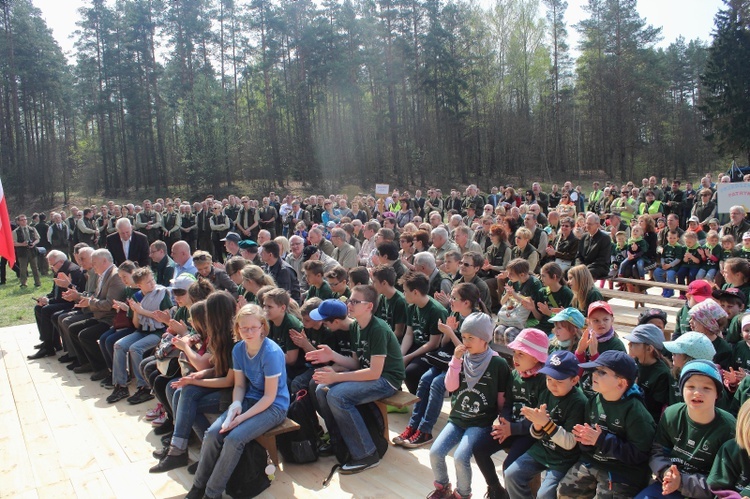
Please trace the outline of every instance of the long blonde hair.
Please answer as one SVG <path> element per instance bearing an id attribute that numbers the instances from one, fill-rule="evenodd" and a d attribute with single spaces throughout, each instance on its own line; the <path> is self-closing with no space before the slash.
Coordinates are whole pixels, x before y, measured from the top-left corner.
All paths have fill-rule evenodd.
<path id="1" fill-rule="evenodd" d="M 238 311 L 235 319 L 233 328 L 234 338 L 235 341 L 241 341 L 242 339 L 239 330 L 239 322 L 244 317 L 255 317 L 261 324 L 263 328 L 262 337 L 267 337 L 269 330 L 269 324 L 261 307 L 255 304 L 246 304 Z"/>
<path id="2" fill-rule="evenodd" d="M 739 447 L 747 452 L 750 448 L 750 400 L 744 402 L 739 411 L 737 417 L 737 430 L 735 438 Z"/>
<path id="3" fill-rule="evenodd" d="M 588 312 L 584 308 L 588 306 L 587 299 L 588 292 L 594 287 L 594 281 L 592 275 L 586 266 L 582 264 L 571 267 L 568 272 L 568 279 L 570 282 L 571 278 L 575 281 L 575 285 L 570 287 L 574 296 L 571 303 L 572 306 L 580 310 L 585 316 Z"/>

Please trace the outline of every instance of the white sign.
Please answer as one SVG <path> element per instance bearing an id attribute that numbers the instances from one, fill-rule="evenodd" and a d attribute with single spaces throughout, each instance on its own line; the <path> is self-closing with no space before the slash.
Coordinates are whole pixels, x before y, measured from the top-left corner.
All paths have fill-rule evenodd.
<path id="1" fill-rule="evenodd" d="M 744 207 L 746 211 L 750 211 L 750 183 L 742 182 L 735 183 L 719 183 L 717 192 L 718 204 L 718 213 L 729 213 L 732 206 L 740 205 Z"/>
<path id="2" fill-rule="evenodd" d="M 379 195 L 384 195 L 386 196 L 390 193 L 389 188 L 389 184 L 376 184 L 375 189 L 376 194 Z"/>

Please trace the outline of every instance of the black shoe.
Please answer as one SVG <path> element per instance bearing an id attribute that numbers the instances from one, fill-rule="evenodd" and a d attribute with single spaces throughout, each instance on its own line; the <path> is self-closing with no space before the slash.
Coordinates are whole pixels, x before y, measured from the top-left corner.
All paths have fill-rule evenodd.
<path id="1" fill-rule="evenodd" d="M 205 488 L 201 488 L 194 486 L 192 486 L 192 487 L 188 493 L 185 497 L 185 499 L 203 499 L 205 492 Z"/>
<path id="2" fill-rule="evenodd" d="M 335 453 L 333 446 L 329 441 L 328 443 L 324 443 L 319 446 L 318 448 L 319 456 L 322 457 L 326 457 L 333 456 Z"/>
<path id="3" fill-rule="evenodd" d="M 67 369 L 73 371 L 81 365 L 78 361 L 77 359 L 74 359 L 72 363 L 68 364 L 66 367 Z"/>
<path id="4" fill-rule="evenodd" d="M 168 420 L 166 422 L 159 426 L 154 429 L 154 434 L 157 435 L 166 435 L 172 433 L 174 429 L 174 427 L 173 423 Z"/>
<path id="5" fill-rule="evenodd" d="M 137 389 L 135 394 L 128 398 L 128 402 L 133 405 L 135 405 L 154 399 L 154 395 L 151 392 L 150 388 L 146 387 L 141 387 Z"/>
<path id="6" fill-rule="evenodd" d="M 38 350 L 43 348 L 46 345 L 42 342 L 34 346 L 33 348 Z"/>
<path id="7" fill-rule="evenodd" d="M 35 360 L 56 355 L 57 354 L 53 351 L 45 349 L 40 349 L 34 354 L 26 356 L 28 360 Z"/>
<path id="8" fill-rule="evenodd" d="M 160 473 L 187 466 L 188 462 L 188 453 L 186 451 L 179 455 L 171 455 L 167 454 L 164 458 L 160 460 L 158 464 L 149 469 L 149 473 Z"/>
<path id="9" fill-rule="evenodd" d="M 100 386 L 101 386 L 107 389 L 113 389 L 114 387 L 112 376 L 111 373 L 100 382 Z"/>
<path id="10" fill-rule="evenodd" d="M 196 461 L 188 466 L 187 469 L 188 473 L 192 475 L 195 475 L 197 471 L 199 463 L 199 461 Z"/>
<path id="11" fill-rule="evenodd" d="M 106 401 L 111 404 L 119 401 L 128 397 L 129 395 L 129 391 L 127 387 L 123 386 L 116 386 L 113 391 L 111 395 L 107 397 Z"/>
<path id="12" fill-rule="evenodd" d="M 68 363 L 76 361 L 76 357 L 71 356 L 70 354 L 66 353 L 58 358 L 58 361 L 62 363 Z"/>
<path id="13" fill-rule="evenodd" d="M 163 446 L 168 446 L 170 445 L 173 434 L 171 432 L 167 434 L 162 436 L 160 440 Z"/>
<path id="14" fill-rule="evenodd" d="M 100 381 L 104 380 L 108 376 L 110 376 L 110 373 L 108 369 L 104 369 L 97 371 L 90 377 L 91 381 Z"/>
<path id="15" fill-rule="evenodd" d="M 153 452 L 152 455 L 155 459 L 161 460 L 166 456 L 167 456 L 170 446 L 171 445 L 167 444 L 161 449 Z"/>
<path id="16" fill-rule="evenodd" d="M 484 497 L 488 499 L 508 499 L 509 496 L 506 490 L 499 484 L 495 485 L 489 485 L 486 493 Z"/>
<path id="17" fill-rule="evenodd" d="M 340 470 L 340 473 L 344 475 L 351 474 L 355 474 L 377 466 L 380 460 L 377 451 L 371 455 L 359 460 L 352 460 L 343 465 Z"/>
<path id="18" fill-rule="evenodd" d="M 93 366 L 89 363 L 85 363 L 87 364 L 80 365 L 77 367 L 73 368 L 74 373 L 79 374 L 89 373 L 93 372 Z"/>

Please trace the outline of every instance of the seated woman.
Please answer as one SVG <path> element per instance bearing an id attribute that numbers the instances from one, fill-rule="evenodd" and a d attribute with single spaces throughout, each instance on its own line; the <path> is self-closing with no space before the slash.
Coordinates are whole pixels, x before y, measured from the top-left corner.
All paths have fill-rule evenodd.
<path id="1" fill-rule="evenodd" d="M 234 388 L 232 397 L 233 401 L 228 410 L 217 419 L 208 430 L 201 449 L 200 459 L 193 486 L 186 497 L 192 499 L 205 497 L 220 498 L 243 452 L 245 445 L 283 422 L 286 416 L 290 400 L 287 385 L 284 354 L 279 346 L 268 338 L 269 324 L 258 305 L 245 305 L 238 313 L 234 325 L 235 339 L 239 340 L 232 350 Z"/>

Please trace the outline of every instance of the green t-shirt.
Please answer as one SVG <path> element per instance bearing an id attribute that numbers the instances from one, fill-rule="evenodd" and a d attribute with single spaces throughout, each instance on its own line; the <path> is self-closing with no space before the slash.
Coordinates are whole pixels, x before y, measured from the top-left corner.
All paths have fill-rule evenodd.
<path id="1" fill-rule="evenodd" d="M 298 349 L 298 347 L 292 340 L 289 334 L 289 330 L 292 329 L 299 331 L 303 331 L 303 324 L 298 318 L 287 312 L 282 322 L 278 327 L 269 321 L 269 338 L 279 345 L 284 353 Z"/>
<path id="2" fill-rule="evenodd" d="M 463 369 L 461 370 L 459 387 L 452 395 L 452 407 L 449 417 L 449 421 L 461 428 L 478 427 L 489 427 L 498 416 L 498 393 L 504 392 L 508 386 L 511 374 L 507 362 L 498 356 L 493 356 L 486 370 L 473 389 L 469 389 L 466 383 Z"/>
<path id="3" fill-rule="evenodd" d="M 724 332 L 724 336 L 727 342 L 733 345 L 739 343 L 742 339 L 742 330 L 741 319 L 745 314 L 741 312 L 731 319 L 728 326 Z"/>
<path id="4" fill-rule="evenodd" d="M 542 374 L 537 374 L 523 379 L 518 371 L 513 370 L 511 374 L 510 398 L 506 403 L 510 403 L 512 407 L 510 424 L 526 421 L 524 416 L 521 413 L 521 408 L 526 406 L 531 407 L 538 407 L 541 394 L 547 390 L 546 383 L 546 375 Z"/>
<path id="5" fill-rule="evenodd" d="M 638 384 L 644 392 L 644 402 L 648 411 L 653 417 L 654 421 L 658 421 L 665 406 L 669 405 L 670 392 L 673 380 L 668 366 L 663 360 L 657 360 L 654 364 L 648 365 L 638 364 Z"/>
<path id="6" fill-rule="evenodd" d="M 713 359 L 714 363 L 718 364 L 723 370 L 728 370 L 732 361 L 732 346 L 727 341 L 720 337 L 717 337 L 712 343 L 715 349 L 715 355 Z"/>
<path id="7" fill-rule="evenodd" d="M 360 369 L 370 368 L 370 361 L 373 356 L 386 356 L 381 376 L 395 389 L 399 390 L 405 378 L 405 370 L 400 345 L 394 333 L 382 319 L 372 316 L 368 325 L 364 328 L 357 327 L 352 335 L 351 343 L 356 346 L 356 354 L 359 361 Z"/>
<path id="8" fill-rule="evenodd" d="M 671 337 L 672 341 L 676 340 L 680 336 L 685 333 L 691 331 L 691 328 L 689 324 L 689 320 L 690 318 L 688 313 L 689 309 L 687 301 L 683 306 L 678 312 L 676 322 L 675 330 Z"/>
<path id="9" fill-rule="evenodd" d="M 320 287 L 316 287 L 311 285 L 308 289 L 307 299 L 316 297 L 322 300 L 333 298 L 334 293 L 327 282 L 324 280 Z"/>
<path id="10" fill-rule="evenodd" d="M 587 294 L 586 298 L 586 302 L 582 307 L 580 303 L 578 308 L 582 313 L 585 317 L 588 317 L 588 308 L 591 303 L 598 301 L 602 301 L 603 297 L 596 287 L 593 287 Z"/>
<path id="11" fill-rule="evenodd" d="M 395 331 L 395 324 L 407 324 L 408 306 L 403 295 L 400 291 L 396 291 L 393 296 L 389 299 L 382 295 L 380 297 L 380 302 L 383 303 L 383 313 L 385 316 L 380 318 L 385 320 L 391 328 L 391 329 Z"/>
<path id="12" fill-rule="evenodd" d="M 618 401 L 607 401 L 598 393 L 587 402 L 584 418 L 584 422 L 592 426 L 598 424 L 606 434 L 606 438 L 616 438 L 622 442 L 627 442 L 646 455 L 650 453 L 656 429 L 656 425 L 640 399 L 633 394 L 627 394 Z M 641 463 L 627 463 L 615 452 L 620 446 L 610 444 L 604 447 L 580 445 L 582 453 L 581 460 L 599 470 L 616 475 L 618 481 L 623 481 L 639 487 L 645 487 L 651 475 L 647 457 Z"/>
<path id="13" fill-rule="evenodd" d="M 709 475 L 714 460 L 721 446 L 728 440 L 734 438 L 736 425 L 736 420 L 731 414 L 720 409 L 715 409 L 715 419 L 707 424 L 697 424 L 689 418 L 686 404 L 680 403 L 669 407 L 665 410 L 657 428 L 654 443 L 662 446 L 664 455 L 684 473 Z"/>
<path id="14" fill-rule="evenodd" d="M 342 296 L 348 299 L 349 298 L 351 297 L 351 293 L 352 293 L 351 289 L 347 286 L 342 294 L 335 292 L 332 293 L 332 298 L 340 299 Z"/>
<path id="15" fill-rule="evenodd" d="M 730 439 L 724 443 L 714 461 L 707 482 L 711 490 L 734 490 L 742 497 L 750 497 L 750 460 L 747 451 L 740 449 L 735 439 Z"/>
<path id="16" fill-rule="evenodd" d="M 416 305 L 410 305 L 408 308 L 408 314 L 407 325 L 412 328 L 414 338 L 412 348 L 418 348 L 427 343 L 430 339 L 430 335 L 438 335 L 442 334 L 438 329 L 438 321 L 445 321 L 448 315 L 448 311 L 438 302 L 434 298 L 430 297 L 428 302 L 425 306 L 421 308 Z"/>
<path id="17" fill-rule="evenodd" d="M 332 331 L 332 343 L 331 348 L 336 352 L 344 356 L 350 357 L 355 350 L 352 345 L 356 345 L 358 340 L 358 335 L 359 327 L 356 321 L 352 321 L 349 327 L 345 330 L 340 330 Z"/>
<path id="18" fill-rule="evenodd" d="M 556 397 L 546 390 L 539 395 L 538 405 L 546 404 L 550 418 L 555 424 L 568 432 L 572 432 L 574 426 L 583 422 L 587 399 L 579 387 L 574 387 L 568 394 L 561 398 Z M 580 450 L 578 445 L 569 450 L 560 447 L 552 441 L 549 435 L 544 434 L 528 451 L 529 455 L 546 468 L 558 471 L 566 471 L 577 461 L 580 455 Z"/>
<path id="19" fill-rule="evenodd" d="M 729 407 L 729 411 L 736 416 L 740 408 L 750 397 L 750 376 L 746 376 L 739 384 L 735 392 Z"/>
<path id="20" fill-rule="evenodd" d="M 513 289 L 519 294 L 523 296 L 533 297 L 536 296 L 539 291 L 543 286 L 540 280 L 534 276 L 530 276 L 525 283 L 521 283 L 517 281 L 512 283 Z"/>
<path id="21" fill-rule="evenodd" d="M 551 292 L 550 287 L 544 286 L 537 291 L 533 298 L 535 303 L 546 303 L 550 309 L 555 308 L 566 308 L 570 306 L 573 298 L 573 292 L 568 286 L 562 286 L 560 290 L 556 292 Z M 549 322 L 550 315 L 548 316 L 541 314 L 542 318 L 536 327 L 549 334 L 553 328 L 553 324 Z"/>
<path id="22" fill-rule="evenodd" d="M 315 349 L 322 345 L 326 345 L 335 350 L 334 334 L 323 324 L 319 329 L 304 328 L 304 332 L 308 340 Z"/>
<path id="23" fill-rule="evenodd" d="M 750 370 L 750 347 L 745 341 L 741 341 L 734 345 L 732 353 L 732 360 L 729 367 L 733 367 L 736 369 L 741 368 L 746 370 Z"/>

